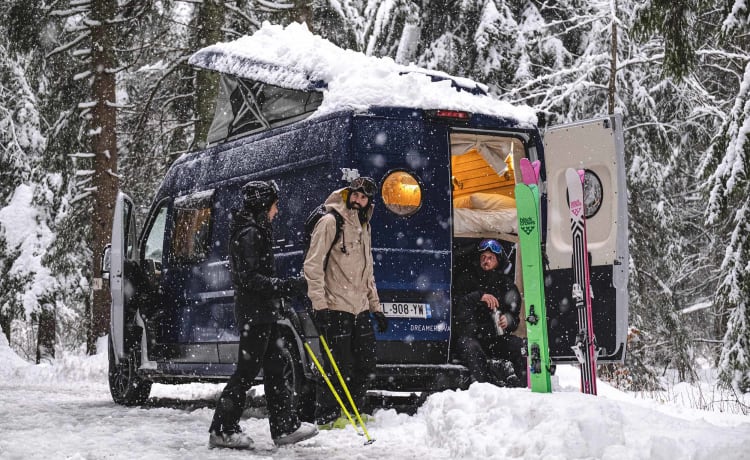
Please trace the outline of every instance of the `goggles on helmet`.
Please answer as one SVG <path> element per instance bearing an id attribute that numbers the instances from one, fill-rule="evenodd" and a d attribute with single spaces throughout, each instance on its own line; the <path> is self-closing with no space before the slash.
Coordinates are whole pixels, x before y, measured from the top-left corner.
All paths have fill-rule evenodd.
<path id="1" fill-rule="evenodd" d="M 374 196 L 376 189 L 376 185 L 375 181 L 371 178 L 367 177 L 358 177 L 350 182 L 349 188 L 352 192 L 356 191 L 360 191 L 370 198 Z"/>
<path id="2" fill-rule="evenodd" d="M 502 255 L 504 251 L 501 245 L 497 240 L 491 239 L 485 239 L 480 242 L 477 249 L 481 252 L 489 250 L 498 255 Z"/>

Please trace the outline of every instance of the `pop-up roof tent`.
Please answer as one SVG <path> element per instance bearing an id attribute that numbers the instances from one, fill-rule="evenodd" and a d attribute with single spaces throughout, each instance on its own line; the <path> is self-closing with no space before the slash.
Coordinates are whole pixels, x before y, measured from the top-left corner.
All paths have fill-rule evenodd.
<path id="1" fill-rule="evenodd" d="M 367 56 L 358 52 L 342 49 L 311 33 L 304 24 L 292 24 L 286 27 L 265 23 L 256 33 L 228 43 L 220 43 L 201 49 L 190 58 L 189 64 L 222 74 L 214 119 L 207 140 L 211 144 L 294 122 L 313 115 L 317 116 L 341 110 L 365 110 L 372 106 L 385 106 L 433 109 L 462 110 L 515 119 L 521 124 L 535 125 L 536 116 L 530 108 L 513 106 L 490 97 L 486 86 L 465 78 L 461 78 L 411 65 L 407 66 L 396 64 L 392 59 Z"/>
<path id="2" fill-rule="evenodd" d="M 214 117 L 207 136 L 207 144 L 214 144 L 243 135 L 285 125 L 308 117 L 319 107 L 323 99 L 323 93 L 314 90 L 310 91 L 290 89 L 228 75 L 221 75 L 219 93 L 217 97 Z"/>

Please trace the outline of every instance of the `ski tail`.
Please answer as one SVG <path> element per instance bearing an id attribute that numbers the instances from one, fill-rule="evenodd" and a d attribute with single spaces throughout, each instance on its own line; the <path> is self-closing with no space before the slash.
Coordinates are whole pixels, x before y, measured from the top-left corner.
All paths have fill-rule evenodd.
<path id="1" fill-rule="evenodd" d="M 520 161 L 520 167 L 522 179 L 523 183 L 527 185 L 539 185 L 539 179 L 541 164 L 539 160 L 532 162 L 527 158 L 522 158 Z"/>
<path id="2" fill-rule="evenodd" d="M 578 314 L 578 334 L 573 349 L 581 365 L 581 391 L 588 394 L 596 394 L 596 350 L 594 330 L 588 254 L 586 238 L 585 215 L 583 196 L 583 173 L 570 168 L 566 172 L 566 179 L 570 212 L 573 253 L 573 263 L 574 281 L 572 295 L 575 301 Z"/>

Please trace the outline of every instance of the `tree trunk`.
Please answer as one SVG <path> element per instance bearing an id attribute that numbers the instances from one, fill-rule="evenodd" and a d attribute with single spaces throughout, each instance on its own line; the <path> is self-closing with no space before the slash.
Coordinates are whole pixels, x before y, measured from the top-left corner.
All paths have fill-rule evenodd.
<path id="1" fill-rule="evenodd" d="M 608 103 L 609 114 L 614 114 L 615 104 L 616 86 L 617 64 L 617 26 L 616 22 L 617 16 L 617 0 L 613 2 L 613 12 L 611 31 L 612 36 L 611 39 L 611 63 L 609 80 Z"/>
<path id="2" fill-rule="evenodd" d="M 90 129 L 92 150 L 94 154 L 92 236 L 91 248 L 94 284 L 93 293 L 91 343 L 108 333 L 110 320 L 110 305 L 108 292 L 104 289 L 101 280 L 101 263 L 100 258 L 106 245 L 110 242 L 113 217 L 113 209 L 118 188 L 117 169 L 116 109 L 115 80 L 114 70 L 115 62 L 113 47 L 115 27 L 107 21 L 113 20 L 117 5 L 117 0 L 92 0 L 91 5 L 92 69 L 93 73 L 92 98 L 96 104 L 91 113 Z"/>
<path id="3" fill-rule="evenodd" d="M 10 337 L 11 319 L 10 315 L 5 315 L 7 314 L 0 313 L 0 327 L 7 340 L 10 344 Z"/>
<path id="4" fill-rule="evenodd" d="M 195 131 L 195 145 L 201 148 L 205 146 L 208 132 L 213 118 L 215 107 L 215 101 L 218 91 L 219 75 L 215 72 L 204 70 L 197 70 L 195 81 L 195 116 L 196 120 Z M 223 39 L 222 29 L 225 14 L 223 0 L 205 0 L 199 11 L 197 18 L 198 29 L 195 37 L 197 49 L 217 43 Z"/>
<path id="5" fill-rule="evenodd" d="M 305 23 L 310 31 L 310 32 L 315 33 L 314 26 L 313 0 L 294 0 L 293 2 L 295 6 L 292 10 L 293 14 L 292 20 L 301 23 Z"/>
<path id="6" fill-rule="evenodd" d="M 38 328 L 36 354 L 36 363 L 47 362 L 51 361 L 55 356 L 54 346 L 55 342 L 55 333 L 56 327 L 55 318 L 54 305 L 45 302 L 42 307 L 41 311 L 38 317 Z"/>

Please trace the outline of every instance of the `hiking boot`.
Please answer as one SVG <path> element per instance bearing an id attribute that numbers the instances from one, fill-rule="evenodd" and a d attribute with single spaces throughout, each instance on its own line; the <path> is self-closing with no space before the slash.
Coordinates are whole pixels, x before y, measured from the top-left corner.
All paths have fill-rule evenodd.
<path id="1" fill-rule="evenodd" d="M 299 428 L 293 432 L 273 439 L 274 444 L 277 446 L 281 446 L 288 445 L 300 442 L 318 435 L 318 430 L 315 425 L 306 422 L 302 422 Z"/>
<path id="2" fill-rule="evenodd" d="M 349 419 L 345 415 L 341 415 L 340 417 L 333 421 L 329 423 L 325 424 L 319 424 L 317 429 L 322 430 L 343 429 L 350 425 Z M 360 414 L 360 418 L 365 425 L 372 423 L 374 423 L 375 419 L 373 416 L 366 414 Z M 358 420 L 356 419 L 356 415 L 352 415 L 352 419 L 359 428 Z"/>
<path id="3" fill-rule="evenodd" d="M 254 448 L 254 442 L 249 436 L 241 432 L 227 433 L 220 433 L 210 432 L 209 441 L 209 448 L 252 449 Z"/>
<path id="4" fill-rule="evenodd" d="M 344 415 L 340 415 L 339 417 L 332 421 L 328 423 L 318 424 L 317 426 L 319 430 L 323 430 L 344 429 L 349 423 L 348 419 Z"/>

